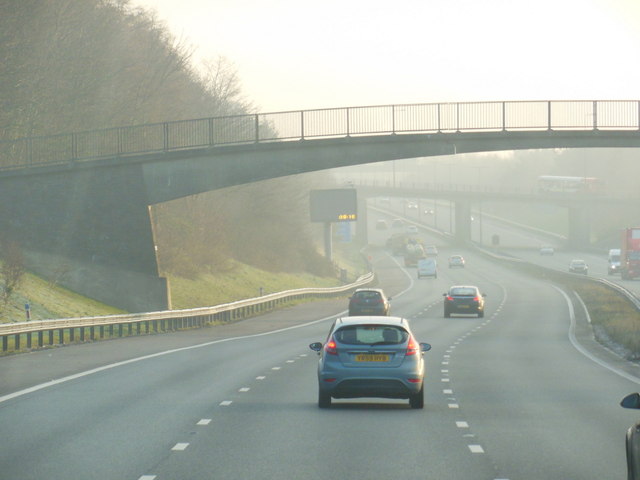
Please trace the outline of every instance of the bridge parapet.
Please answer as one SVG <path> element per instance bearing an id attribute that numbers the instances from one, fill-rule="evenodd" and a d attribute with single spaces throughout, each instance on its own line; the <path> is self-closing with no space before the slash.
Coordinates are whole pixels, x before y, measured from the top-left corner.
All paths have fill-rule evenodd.
<path id="1" fill-rule="evenodd" d="M 0 169 L 11 169 L 117 157 L 132 157 L 146 154 L 221 146 L 359 136 L 432 133 L 508 132 L 521 131 L 640 131 L 640 100 L 592 100 L 588 101 L 506 101 L 365 106 L 279 112 L 205 118 L 129 126 L 49 136 L 26 138 L 0 142 Z"/>

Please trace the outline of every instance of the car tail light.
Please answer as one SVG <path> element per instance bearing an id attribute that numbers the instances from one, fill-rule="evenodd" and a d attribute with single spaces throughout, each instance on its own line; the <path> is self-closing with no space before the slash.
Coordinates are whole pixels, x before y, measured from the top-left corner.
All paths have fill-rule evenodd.
<path id="1" fill-rule="evenodd" d="M 325 352 L 330 355 L 336 355 L 338 354 L 337 350 L 337 346 L 335 340 L 332 338 L 325 346 Z"/>
<path id="2" fill-rule="evenodd" d="M 411 336 L 410 335 L 407 345 L 406 356 L 410 356 L 416 354 L 418 350 L 417 344 L 413 337 Z"/>
<path id="3" fill-rule="evenodd" d="M 447 301 L 453 301 L 453 297 L 450 295 L 449 294 L 446 298 Z"/>
<path id="4" fill-rule="evenodd" d="M 413 383 L 418 383 L 422 380 L 418 378 L 407 378 L 408 382 Z"/>
<path id="5" fill-rule="evenodd" d="M 476 296 L 473 298 L 473 301 L 478 302 L 480 301 L 480 297 Z"/>

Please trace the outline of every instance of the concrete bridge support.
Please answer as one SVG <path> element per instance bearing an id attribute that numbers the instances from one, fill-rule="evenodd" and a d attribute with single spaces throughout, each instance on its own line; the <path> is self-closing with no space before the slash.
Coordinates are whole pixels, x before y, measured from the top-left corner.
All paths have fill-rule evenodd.
<path id="1" fill-rule="evenodd" d="M 590 222 L 588 208 L 584 207 L 570 207 L 568 213 L 568 246 L 575 248 L 583 248 L 590 245 Z"/>
<path id="2" fill-rule="evenodd" d="M 458 243 L 465 243 L 471 240 L 471 203 L 468 201 L 459 201 L 455 201 L 455 228 L 454 232 L 455 238 Z"/>
<path id="3" fill-rule="evenodd" d="M 0 231 L 22 247 L 27 268 L 65 287 L 95 299 L 131 312 L 169 309 L 170 303 L 166 280 L 159 277 L 153 235 L 141 166 L 128 165 L 85 168 L 76 165 L 68 170 L 38 174 L 34 171 L 0 179 Z"/>

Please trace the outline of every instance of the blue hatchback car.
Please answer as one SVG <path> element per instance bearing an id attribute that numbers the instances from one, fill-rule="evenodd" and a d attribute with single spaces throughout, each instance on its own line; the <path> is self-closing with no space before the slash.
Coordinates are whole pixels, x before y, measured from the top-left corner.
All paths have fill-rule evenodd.
<path id="1" fill-rule="evenodd" d="M 409 399 L 410 408 L 424 408 L 424 380 L 425 368 L 423 354 L 432 347 L 427 343 L 418 343 L 412 333 L 407 320 L 399 317 L 371 316 L 367 317 L 346 317 L 337 319 L 332 326 L 325 344 L 318 342 L 310 344 L 310 348 L 320 355 L 317 372 L 319 385 L 318 404 L 320 408 L 331 407 L 332 398 L 348 398 L 369 397 L 403 399 Z"/>

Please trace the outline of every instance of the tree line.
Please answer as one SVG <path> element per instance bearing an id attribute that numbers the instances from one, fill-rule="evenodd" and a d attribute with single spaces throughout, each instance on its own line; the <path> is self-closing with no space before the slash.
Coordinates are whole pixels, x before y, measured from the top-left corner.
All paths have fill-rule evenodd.
<path id="1" fill-rule="evenodd" d="M 252 113 L 252 103 L 243 95 L 240 79 L 232 62 L 222 56 L 194 65 L 194 50 L 185 39 L 175 37 L 153 12 L 135 6 L 128 0 L 1 0 L 0 5 L 0 119 L 0 140 L 193 118 Z M 317 252 L 308 221 L 307 190 L 326 181 L 326 177 L 318 174 L 295 176 L 215 191 L 152 206 L 151 215 L 155 233 L 161 273 L 194 276 L 203 271 L 216 272 L 232 268 L 235 260 L 273 271 L 328 273 L 332 269 Z"/>

